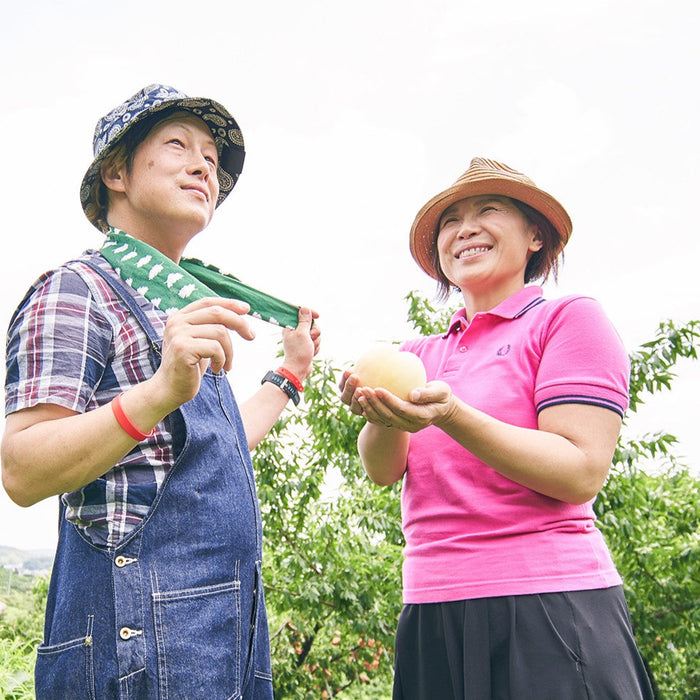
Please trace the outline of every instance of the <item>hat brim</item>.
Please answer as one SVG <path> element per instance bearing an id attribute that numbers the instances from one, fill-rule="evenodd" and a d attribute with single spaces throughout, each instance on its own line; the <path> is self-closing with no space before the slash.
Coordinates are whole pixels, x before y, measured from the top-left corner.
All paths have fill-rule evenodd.
<path id="1" fill-rule="evenodd" d="M 456 183 L 431 199 L 417 214 L 412 226 L 410 236 L 410 246 L 411 254 L 422 269 L 433 278 L 438 279 L 438 274 L 434 264 L 434 253 L 436 234 L 439 221 L 444 211 L 454 203 L 472 196 L 489 195 L 500 195 L 521 201 L 543 214 L 552 223 L 560 238 L 560 251 L 565 246 L 571 236 L 572 224 L 569 216 L 563 206 L 553 197 L 539 188 L 506 178 L 493 177 L 471 182 Z"/>
<path id="2" fill-rule="evenodd" d="M 84 175 L 80 189 L 81 204 L 85 213 L 91 201 L 92 189 L 96 179 L 100 177 L 100 169 L 103 161 L 136 125 L 162 111 L 177 109 L 189 112 L 203 120 L 209 127 L 220 154 L 217 175 L 219 182 L 219 193 L 216 206 L 219 206 L 233 189 L 242 170 L 245 157 L 244 141 L 240 128 L 232 115 L 219 103 L 208 98 L 188 97 L 167 99 L 140 113 L 122 126 L 118 134 L 111 139 L 107 146 L 96 156 Z"/>

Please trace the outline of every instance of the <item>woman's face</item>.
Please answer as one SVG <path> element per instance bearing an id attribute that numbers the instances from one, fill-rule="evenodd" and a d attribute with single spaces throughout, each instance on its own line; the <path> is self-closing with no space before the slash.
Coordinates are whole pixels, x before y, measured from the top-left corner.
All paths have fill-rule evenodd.
<path id="1" fill-rule="evenodd" d="M 530 257 L 543 246 L 536 226 L 528 221 L 524 215 L 508 197 L 496 195 L 480 195 L 460 200 L 451 205 L 441 216 L 438 226 L 437 248 L 441 268 L 448 280 L 463 291 L 478 292 L 502 293 L 507 295 L 524 286 L 525 268 Z"/>

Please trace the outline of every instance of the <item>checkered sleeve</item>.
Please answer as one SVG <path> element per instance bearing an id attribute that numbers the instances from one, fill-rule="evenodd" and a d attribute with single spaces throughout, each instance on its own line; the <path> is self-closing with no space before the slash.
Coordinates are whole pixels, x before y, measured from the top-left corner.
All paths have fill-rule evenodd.
<path id="1" fill-rule="evenodd" d="M 11 319 L 7 338 L 6 359 L 6 415 L 22 409 L 45 403 L 57 404 L 79 413 L 85 412 L 108 365 L 113 345 L 113 331 L 110 323 L 96 303 L 85 282 L 80 276 L 65 266 L 41 276 L 30 289 Z"/>
<path id="2" fill-rule="evenodd" d="M 6 359 L 6 414 L 45 403 L 61 405 L 80 414 L 108 403 L 118 393 L 152 376 L 151 343 L 128 307 L 94 271 L 79 259 L 41 276 L 28 292 L 11 319 L 8 333 Z M 115 545 L 138 524 L 148 511 L 174 460 L 170 417 L 166 417 L 147 440 L 140 442 L 121 461 L 99 478 L 80 489 L 62 495 L 66 520 L 76 524 L 95 545 Z M 166 315 L 145 301 L 149 320 L 156 330 L 162 332 Z M 98 255 L 89 252 L 97 262 L 111 269 Z"/>

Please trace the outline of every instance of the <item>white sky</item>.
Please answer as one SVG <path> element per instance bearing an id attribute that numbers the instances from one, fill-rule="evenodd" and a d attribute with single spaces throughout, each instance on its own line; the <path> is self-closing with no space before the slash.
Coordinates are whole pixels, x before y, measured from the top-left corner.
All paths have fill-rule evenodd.
<path id="1" fill-rule="evenodd" d="M 320 312 L 324 338 L 322 356 L 343 364 L 377 341 L 409 336 L 404 297 L 413 288 L 432 296 L 434 284 L 411 260 L 407 240 L 412 217 L 429 198 L 454 181 L 477 155 L 498 159 L 527 174 L 566 205 L 575 227 L 557 288 L 548 285 L 548 295 L 582 292 L 600 299 L 630 350 L 652 338 L 661 319 L 700 319 L 699 244 L 696 189 L 698 185 L 698 9 L 684 0 L 630 0 L 469 2 L 456 0 L 355 0 L 351 3 L 213 0 L 199 5 L 179 0 L 105 3 L 92 0 L 26 1 L 4 12 L 0 29 L 0 132 L 3 136 L 0 189 L 6 241 L 0 261 L 0 326 L 4 335 L 10 315 L 31 282 L 46 269 L 100 243 L 100 235 L 85 221 L 78 199 L 79 183 L 92 158 L 92 135 L 96 119 L 149 82 L 172 84 L 190 95 L 213 97 L 228 107 L 243 129 L 248 156 L 240 182 L 189 252 L 289 301 L 311 305 Z M 685 362 L 673 392 L 653 399 L 631 423 L 635 431 L 666 429 L 681 438 L 680 452 L 700 468 L 696 394 L 700 381 L 699 363 Z M 0 493 L 0 544 L 25 548 L 54 548 L 56 517 L 55 498 L 23 511 Z M 231 378 L 240 399 L 249 395 L 274 361 L 276 330 L 256 323 L 259 339 L 253 344 L 236 343 L 238 364 Z"/>

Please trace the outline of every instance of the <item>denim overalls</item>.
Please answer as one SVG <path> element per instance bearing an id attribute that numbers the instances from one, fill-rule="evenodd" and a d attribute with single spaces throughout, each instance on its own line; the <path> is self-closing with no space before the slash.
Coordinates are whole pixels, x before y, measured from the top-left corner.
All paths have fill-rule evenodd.
<path id="1" fill-rule="evenodd" d="M 233 699 L 270 700 L 272 693 L 268 632 L 261 577 L 261 523 L 251 461 L 240 415 L 226 376 L 206 371 L 198 395 L 172 414 L 176 460 L 143 522 L 112 550 L 93 546 L 74 525 L 61 518 L 58 546 L 49 590 L 43 643 L 39 648 L 35 675 L 37 699 L 111 699 Z M 128 286 L 91 264 L 132 310 L 151 341 L 154 370 L 159 363 L 160 341 Z"/>

